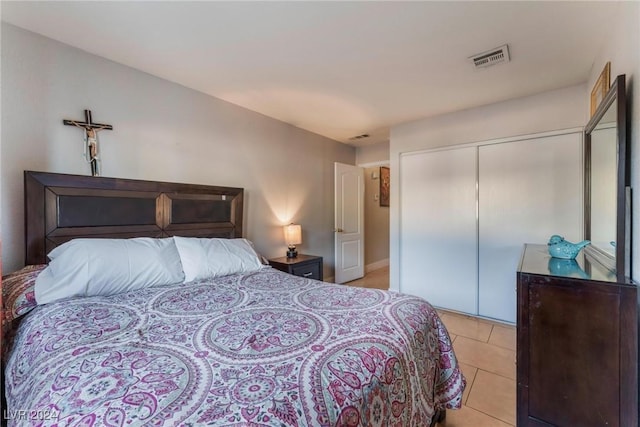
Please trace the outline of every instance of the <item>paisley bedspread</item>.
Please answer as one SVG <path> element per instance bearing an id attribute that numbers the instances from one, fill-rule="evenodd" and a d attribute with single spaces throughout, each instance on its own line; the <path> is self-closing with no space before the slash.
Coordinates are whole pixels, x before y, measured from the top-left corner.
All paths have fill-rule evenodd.
<path id="1" fill-rule="evenodd" d="M 166 287 L 158 287 L 107 297 L 74 298 L 38 307 L 24 318 L 6 368 L 6 384 L 9 425 L 108 426 L 156 425 L 179 426 L 428 426 L 435 408 L 459 408 L 465 384 L 447 333 L 436 312 L 425 300 L 397 293 L 329 284 L 301 278 L 267 268 L 258 272 Z"/>

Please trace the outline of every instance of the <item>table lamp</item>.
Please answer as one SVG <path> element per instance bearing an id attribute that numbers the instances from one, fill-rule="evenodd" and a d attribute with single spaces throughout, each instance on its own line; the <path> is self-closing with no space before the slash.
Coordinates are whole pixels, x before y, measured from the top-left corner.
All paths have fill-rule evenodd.
<path id="1" fill-rule="evenodd" d="M 301 226 L 297 224 L 291 224 L 284 226 L 285 241 L 288 247 L 287 255 L 286 253 L 287 258 L 296 258 L 298 254 L 296 250 L 296 245 L 301 244 Z"/>

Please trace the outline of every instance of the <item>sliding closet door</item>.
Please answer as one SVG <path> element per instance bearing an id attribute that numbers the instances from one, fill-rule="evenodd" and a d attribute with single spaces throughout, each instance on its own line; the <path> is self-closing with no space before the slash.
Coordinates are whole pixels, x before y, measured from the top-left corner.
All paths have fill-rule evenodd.
<path id="1" fill-rule="evenodd" d="M 478 147 L 479 148 L 479 315 L 514 322 L 516 318 L 516 271 L 523 243 L 546 243 L 552 234 L 559 234 L 571 241 L 581 240 L 583 227 L 582 154 L 581 134 L 575 133 Z"/>
<path id="2" fill-rule="evenodd" d="M 477 312 L 477 249 L 476 208 L 476 181 L 477 147 L 463 148 L 402 155 L 400 159 L 400 256 L 400 288 L 401 292 L 423 297 L 436 306 L 473 314 Z"/>

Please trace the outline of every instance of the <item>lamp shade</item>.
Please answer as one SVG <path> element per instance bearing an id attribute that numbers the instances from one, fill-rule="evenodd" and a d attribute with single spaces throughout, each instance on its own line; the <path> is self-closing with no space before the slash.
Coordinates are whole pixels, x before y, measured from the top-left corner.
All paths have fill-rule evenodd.
<path id="1" fill-rule="evenodd" d="M 297 224 L 291 224 L 284 226 L 285 243 L 289 246 L 293 246 L 301 244 L 301 226 Z"/>

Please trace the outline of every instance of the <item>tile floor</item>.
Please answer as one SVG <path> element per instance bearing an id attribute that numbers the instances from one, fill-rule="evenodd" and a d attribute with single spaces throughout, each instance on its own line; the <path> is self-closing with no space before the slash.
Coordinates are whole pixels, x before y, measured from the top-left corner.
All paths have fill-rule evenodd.
<path id="1" fill-rule="evenodd" d="M 507 325 L 443 310 L 438 310 L 441 318 L 445 324 L 453 342 L 455 352 L 460 366 L 468 382 L 463 398 L 463 407 L 459 410 L 448 410 L 446 421 L 437 425 L 443 427 L 496 427 L 515 426 L 516 408 L 516 351 L 516 334 L 514 326 Z M 383 289 L 389 289 L 389 269 L 387 267 L 370 272 L 363 278 L 346 284 L 353 286 Z"/>

